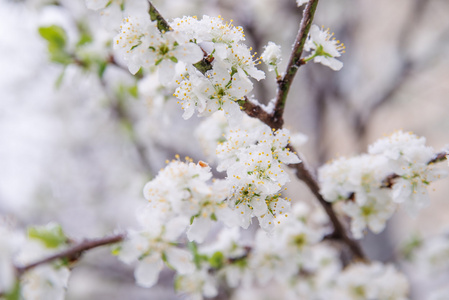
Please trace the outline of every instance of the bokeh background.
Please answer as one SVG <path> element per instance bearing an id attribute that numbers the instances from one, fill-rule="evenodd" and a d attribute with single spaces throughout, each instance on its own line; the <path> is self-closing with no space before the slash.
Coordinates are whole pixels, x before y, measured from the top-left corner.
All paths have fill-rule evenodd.
<path id="1" fill-rule="evenodd" d="M 46 1 L 42 0 L 20 1 L 0 0 L 0 216 L 20 227 L 54 221 L 61 223 L 67 234 L 75 239 L 100 236 L 134 225 L 134 212 L 145 203 L 141 190 L 145 183 L 176 154 L 187 155 L 196 160 L 208 160 L 195 137 L 195 129 L 201 120 L 196 117 L 184 122 L 181 109 L 169 95 L 157 94 L 157 78 L 149 75 L 138 81 L 125 70 L 116 66 L 107 67 L 103 81 L 93 72 L 75 64 L 65 67 L 49 61 L 46 42 L 38 35 L 38 27 L 56 24 L 65 28 L 71 44 L 76 43 L 80 33 L 79 24 L 85 24 L 95 39 L 84 51 L 104 57 L 111 54 L 106 46 L 112 34 L 104 29 L 105 22 L 97 12 L 87 10 L 83 0 Z M 286 113 L 286 128 L 306 134 L 309 140 L 300 150 L 310 165 L 316 168 L 332 158 L 365 153 L 368 144 L 400 128 L 427 137 L 427 143 L 438 151 L 449 144 L 449 0 L 379 0 L 373 1 L 341 0 L 320 0 L 314 22 L 329 28 L 347 48 L 341 58 L 345 65 L 339 73 L 323 66 L 310 63 L 300 68 L 288 98 Z M 283 56 L 280 71 L 284 70 L 298 29 L 302 11 L 293 0 L 158 0 L 153 2 L 167 19 L 189 15 L 219 15 L 244 28 L 248 44 L 260 55 L 269 40 L 283 46 Z M 167 271 L 161 277 L 158 286 L 148 290 L 135 286 L 131 268 L 117 262 L 105 254 L 109 249 L 97 249 L 88 255 L 72 273 L 67 299 L 177 299 L 172 290 L 171 272 Z M 417 232 L 425 237 L 439 234 L 449 230 L 449 183 L 448 179 L 432 184 L 432 204 L 414 219 L 400 210 L 390 222 L 388 228 L 380 235 L 369 234 L 362 244 L 372 259 L 398 263 L 400 247 L 405 240 Z M 447 279 L 425 278 L 404 262 L 401 266 L 412 279 L 412 299 L 426 299 L 428 292 Z M 255 83 L 254 95 L 265 104 L 275 95 L 275 77 L 267 72 L 267 80 Z M 315 201 L 301 181 L 289 184 L 290 197 L 295 201 Z M 57 87 L 56 82 L 64 70 L 64 75 Z M 130 93 L 130 87 L 138 88 Z"/>

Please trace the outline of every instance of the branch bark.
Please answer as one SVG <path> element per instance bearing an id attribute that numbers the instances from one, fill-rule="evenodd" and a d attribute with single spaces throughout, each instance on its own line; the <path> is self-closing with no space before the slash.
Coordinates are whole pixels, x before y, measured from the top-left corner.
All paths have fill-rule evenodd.
<path id="1" fill-rule="evenodd" d="M 310 0 L 305 7 L 302 20 L 300 26 L 294 45 L 294 47 L 287 66 L 286 72 L 281 80 L 278 81 L 278 87 L 275 108 L 273 115 L 274 122 L 276 122 L 276 129 L 282 128 L 284 121 L 282 120 L 288 93 L 291 85 L 298 69 L 304 62 L 301 58 L 302 53 L 313 19 L 318 4 L 318 0 Z"/>
<path id="2" fill-rule="evenodd" d="M 16 266 L 16 271 L 19 277 L 25 272 L 40 265 L 48 263 L 55 260 L 60 259 L 67 258 L 70 262 L 79 259 L 84 252 L 88 250 L 102 246 L 107 245 L 113 244 L 122 241 L 125 237 L 124 233 L 96 239 L 86 239 L 74 246 L 55 254 L 42 259 L 30 264 L 23 266 Z"/>

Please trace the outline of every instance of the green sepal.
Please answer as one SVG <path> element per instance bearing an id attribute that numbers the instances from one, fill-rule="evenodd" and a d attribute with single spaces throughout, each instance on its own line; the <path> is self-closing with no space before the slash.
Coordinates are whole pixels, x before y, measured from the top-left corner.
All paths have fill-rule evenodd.
<path id="1" fill-rule="evenodd" d="M 194 64 L 194 67 L 198 69 L 202 74 L 204 74 L 208 71 L 212 69 L 212 65 L 208 62 L 204 60 L 202 60 L 197 63 Z"/>
<path id="2" fill-rule="evenodd" d="M 177 61 L 179 60 L 175 57 L 173 56 L 169 58 L 171 59 L 170 60 L 174 62 L 175 63 L 179 62 Z"/>
<path id="3" fill-rule="evenodd" d="M 155 63 L 155 66 L 159 65 L 162 61 L 164 59 L 162 58 L 158 59 Z"/>
<path id="4" fill-rule="evenodd" d="M 189 250 L 190 250 L 193 255 L 193 261 L 198 270 L 199 269 L 201 268 L 201 263 L 204 261 L 208 261 L 209 258 L 205 255 L 200 254 L 198 253 L 198 249 L 196 243 L 192 242 L 189 242 L 188 245 Z"/>
<path id="5" fill-rule="evenodd" d="M 131 96 L 135 98 L 138 98 L 138 88 L 137 84 L 134 85 L 128 88 L 128 91 Z"/>
<path id="6" fill-rule="evenodd" d="M 57 78 L 55 82 L 55 88 L 58 89 L 59 89 L 63 81 L 65 74 L 66 68 L 64 67 L 62 71 Z"/>
<path id="7" fill-rule="evenodd" d="M 122 248 L 121 245 L 118 245 L 114 246 L 111 250 L 111 254 L 114 256 L 118 256 L 120 253 Z"/>
<path id="8" fill-rule="evenodd" d="M 423 243 L 423 241 L 421 237 L 418 233 L 414 233 L 402 246 L 401 249 L 401 253 L 403 257 L 407 260 L 411 260 L 412 259 L 417 248 L 421 247 Z"/>
<path id="9" fill-rule="evenodd" d="M 212 268 L 218 269 L 222 267 L 224 263 L 225 258 L 222 252 L 218 251 L 217 250 L 209 259 L 209 263 Z"/>
<path id="10" fill-rule="evenodd" d="M 53 223 L 50 223 L 44 226 L 39 226 L 29 227 L 27 230 L 27 236 L 32 239 L 36 239 L 40 241 L 48 248 L 56 248 L 62 245 L 67 243 L 68 240 L 63 231 L 61 225 Z"/>
<path id="11" fill-rule="evenodd" d="M 210 216 L 211 220 L 216 221 L 218 220 L 216 215 L 214 214 L 216 213 L 212 213 Z"/>
<path id="12" fill-rule="evenodd" d="M 102 61 L 98 63 L 98 74 L 99 78 L 103 78 L 104 73 L 108 65 L 108 63 L 104 61 Z"/>

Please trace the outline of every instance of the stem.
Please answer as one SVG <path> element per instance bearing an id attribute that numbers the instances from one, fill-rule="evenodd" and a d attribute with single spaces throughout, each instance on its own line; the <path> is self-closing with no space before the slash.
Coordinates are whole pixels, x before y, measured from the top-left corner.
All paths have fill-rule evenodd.
<path id="1" fill-rule="evenodd" d="M 356 241 L 351 239 L 347 234 L 345 229 L 343 225 L 338 218 L 333 208 L 331 203 L 327 202 L 320 193 L 320 189 L 318 183 L 306 164 L 302 158 L 298 155 L 302 161 L 302 162 L 298 164 L 290 165 L 288 166 L 295 169 L 297 178 L 304 182 L 317 199 L 326 212 L 329 217 L 332 224 L 334 228 L 334 232 L 332 234 L 332 238 L 339 239 L 347 245 L 356 258 L 362 261 L 368 261 L 360 246 Z M 291 145 L 289 145 L 290 151 L 297 153 Z"/>
<path id="2" fill-rule="evenodd" d="M 149 11 L 150 17 L 152 21 L 157 21 L 157 25 L 158 29 L 162 32 L 170 31 L 171 29 L 168 23 L 162 16 L 159 12 L 151 2 L 152 1 L 148 0 L 149 6 L 150 6 Z"/>
<path id="3" fill-rule="evenodd" d="M 288 63 L 284 77 L 278 81 L 278 87 L 275 108 L 273 116 L 274 120 L 277 124 L 276 129 L 282 128 L 283 124 L 283 114 L 288 94 L 290 87 L 298 69 L 304 62 L 301 58 L 302 53 L 313 19 L 317 6 L 319 0 L 310 0 L 305 7 L 299 30 L 295 41 L 293 50 Z"/>
<path id="4" fill-rule="evenodd" d="M 241 107 L 249 116 L 257 118 L 267 125 L 274 129 L 280 129 L 283 125 L 283 114 L 286 101 L 290 86 L 298 69 L 304 62 L 301 57 L 305 42 L 307 38 L 316 9 L 319 0 L 310 0 L 305 8 L 299 31 L 295 41 L 295 45 L 288 64 L 286 73 L 283 78 L 278 81 L 278 92 L 274 111 L 272 115 L 265 111 L 262 106 L 252 102 L 245 96 L 244 101 L 238 101 Z M 296 175 L 300 180 L 304 181 L 323 207 L 328 215 L 334 227 L 334 237 L 339 239 L 345 243 L 357 259 L 364 261 L 368 261 L 358 243 L 350 238 L 346 233 L 344 227 L 334 212 L 331 204 L 325 201 L 319 191 L 319 185 L 309 169 L 306 167 L 304 162 L 290 166 L 296 169 Z M 149 0 L 150 9 L 151 18 L 168 24 Z M 207 62 L 206 58 L 202 60 Z"/>
<path id="5" fill-rule="evenodd" d="M 102 246 L 116 243 L 121 241 L 125 238 L 125 234 L 117 234 L 112 236 L 95 239 L 86 239 L 79 243 L 79 244 L 55 254 L 37 261 L 33 263 L 23 266 L 17 266 L 16 269 L 18 275 L 20 276 L 25 272 L 40 265 L 45 264 L 58 259 L 66 258 L 69 260 L 75 260 L 79 258 L 85 251 Z"/>

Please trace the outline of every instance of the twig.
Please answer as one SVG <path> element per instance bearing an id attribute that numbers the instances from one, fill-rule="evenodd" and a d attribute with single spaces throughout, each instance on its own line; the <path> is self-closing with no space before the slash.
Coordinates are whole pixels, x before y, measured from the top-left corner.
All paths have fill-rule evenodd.
<path id="1" fill-rule="evenodd" d="M 166 31 L 170 31 L 171 29 L 168 23 L 162 16 L 159 12 L 151 2 L 152 1 L 148 0 L 149 6 L 150 6 L 149 11 L 150 17 L 152 21 L 157 21 L 157 25 L 159 30 L 162 32 Z"/>
<path id="2" fill-rule="evenodd" d="M 283 125 L 283 116 L 284 108 L 290 86 L 299 66 L 302 64 L 301 57 L 304 45 L 307 38 L 308 34 L 318 2 L 318 0 L 310 0 L 306 6 L 298 34 L 296 39 L 294 48 L 288 64 L 287 71 L 283 78 L 278 83 L 278 94 L 273 114 L 267 113 L 261 106 L 251 102 L 246 96 L 243 101 L 238 102 L 242 108 L 249 116 L 257 118 L 269 126 L 274 129 L 280 129 Z M 300 180 L 304 181 L 323 207 L 328 215 L 334 227 L 334 236 L 337 237 L 347 245 L 356 258 L 363 261 L 368 261 L 358 243 L 350 238 L 346 233 L 345 229 L 333 210 L 332 205 L 324 200 L 319 191 L 319 186 L 311 171 L 306 167 L 304 162 L 290 166 L 297 170 L 296 175 Z M 155 8 L 152 12 L 157 14 L 157 19 L 162 20 L 166 22 Z M 153 6 L 149 0 L 150 6 L 150 11 Z"/>
<path id="3" fill-rule="evenodd" d="M 344 227 L 338 218 L 334 210 L 333 209 L 332 204 L 326 201 L 321 194 L 319 186 L 315 178 L 312 173 L 305 164 L 304 160 L 301 163 L 288 166 L 296 170 L 296 176 L 306 184 L 317 199 L 326 212 L 329 217 L 332 224 L 334 228 L 334 232 L 332 234 L 332 238 L 342 240 L 348 247 L 357 259 L 364 261 L 368 261 L 359 244 L 348 236 Z M 296 152 L 293 147 L 289 145 L 290 151 Z"/>
<path id="4" fill-rule="evenodd" d="M 288 63 L 286 71 L 282 79 L 278 81 L 278 87 L 275 108 L 273 118 L 276 125 L 275 130 L 283 127 L 283 114 L 285 107 L 287 97 L 290 87 L 298 69 L 303 63 L 301 57 L 306 40 L 310 29 L 317 6 L 319 0 L 310 0 L 305 7 L 303 16 L 297 36 L 295 41 L 293 50 Z"/>
<path id="5" fill-rule="evenodd" d="M 69 260 L 75 260 L 79 258 L 85 251 L 102 246 L 116 243 L 121 241 L 125 238 L 125 234 L 117 234 L 112 236 L 95 239 L 86 239 L 81 242 L 77 245 L 45 258 L 24 266 L 16 266 L 16 271 L 19 276 L 25 272 L 40 265 L 48 263 L 55 260 L 60 259 L 66 258 Z"/>

